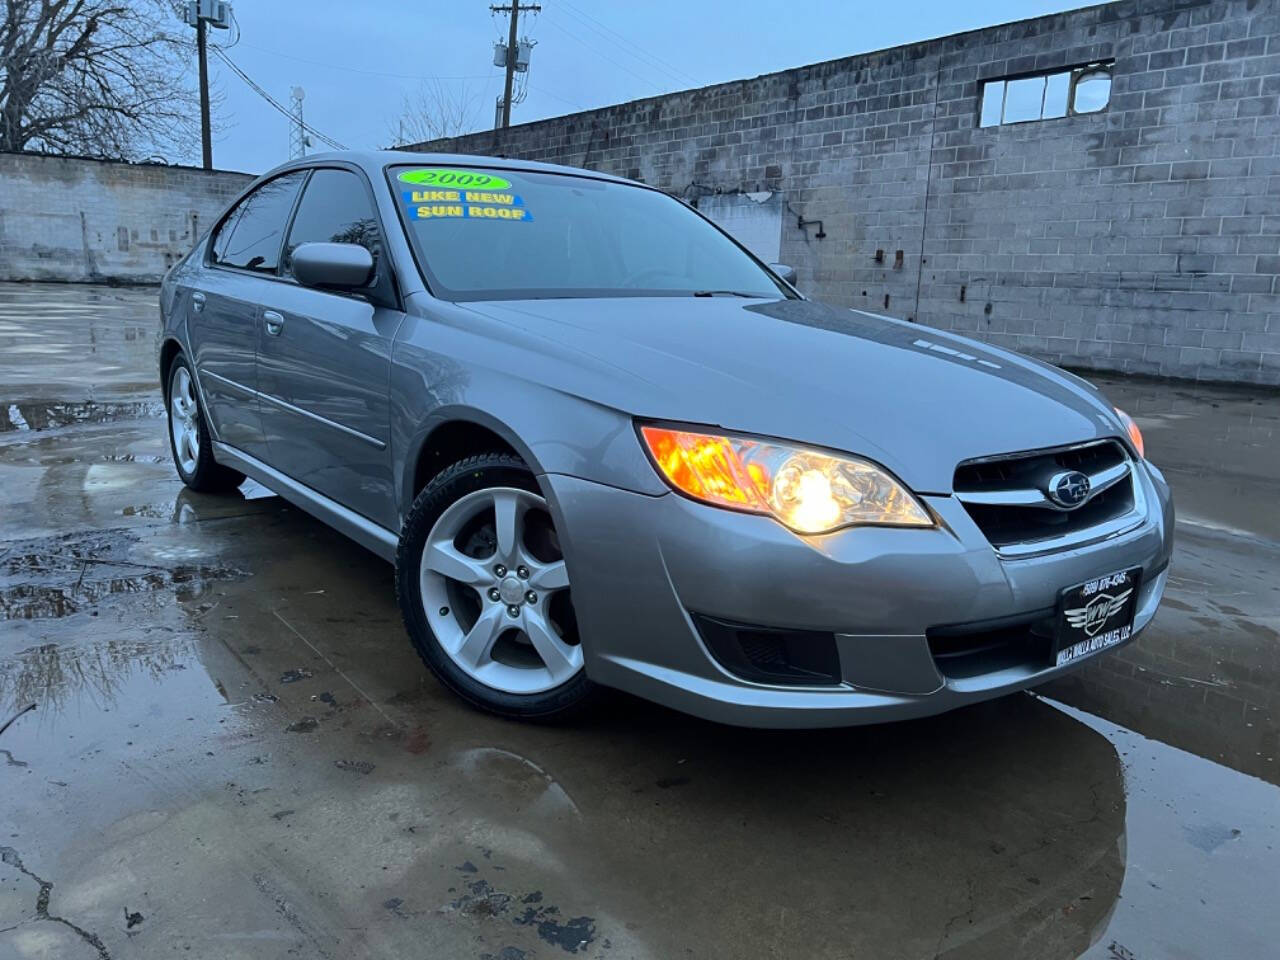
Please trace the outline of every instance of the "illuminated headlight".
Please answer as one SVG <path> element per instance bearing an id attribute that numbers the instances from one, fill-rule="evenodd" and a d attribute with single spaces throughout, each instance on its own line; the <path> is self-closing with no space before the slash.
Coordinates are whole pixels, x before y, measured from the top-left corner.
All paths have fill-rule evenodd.
<path id="1" fill-rule="evenodd" d="M 691 431 L 644 425 L 639 431 L 659 471 L 675 489 L 695 499 L 717 506 L 772 516 L 796 532 L 812 535 L 831 532 L 843 527 L 868 524 L 919 527 L 934 526 L 926 508 L 900 483 L 876 464 L 851 456 L 839 456 L 776 442 L 737 436 L 703 434 Z"/>

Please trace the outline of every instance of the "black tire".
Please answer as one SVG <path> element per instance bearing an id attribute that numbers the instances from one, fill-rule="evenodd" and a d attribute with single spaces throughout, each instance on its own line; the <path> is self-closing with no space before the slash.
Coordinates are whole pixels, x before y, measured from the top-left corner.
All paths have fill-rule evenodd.
<path id="1" fill-rule="evenodd" d="M 164 396 L 166 412 L 166 428 L 175 469 L 185 486 L 195 491 L 203 493 L 227 493 L 239 487 L 246 480 L 243 473 L 219 464 L 214 460 L 212 441 L 198 391 L 193 391 L 195 410 L 194 418 L 198 437 L 198 451 L 193 469 L 189 470 L 184 467 L 175 442 L 171 407 L 174 382 L 180 371 L 185 371 L 187 376 L 193 378 L 190 367 L 183 354 L 179 353 L 171 363 L 166 379 Z"/>
<path id="2" fill-rule="evenodd" d="M 442 470 L 417 496 L 406 519 L 396 557 L 396 592 L 404 623 L 413 645 L 430 670 L 444 686 L 477 709 L 511 719 L 559 723 L 580 714 L 597 699 L 599 689 L 582 670 L 561 685 L 541 693 L 515 694 L 490 688 L 464 672 L 450 657 L 434 635 L 425 613 L 419 577 L 421 557 L 429 535 L 438 518 L 450 505 L 468 494 L 492 487 L 515 487 L 542 496 L 534 475 L 520 459 L 509 454 L 496 452 L 469 457 Z"/>

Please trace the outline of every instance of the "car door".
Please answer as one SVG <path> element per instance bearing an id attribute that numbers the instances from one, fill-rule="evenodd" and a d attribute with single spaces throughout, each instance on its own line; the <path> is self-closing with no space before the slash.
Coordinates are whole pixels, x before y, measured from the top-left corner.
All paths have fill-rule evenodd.
<path id="1" fill-rule="evenodd" d="M 259 339 L 258 390 L 270 466 L 390 530 L 398 527 L 391 468 L 388 398 L 391 344 L 404 315 L 398 308 L 393 280 L 382 250 L 381 229 L 368 180 L 356 169 L 325 167 L 314 170 L 304 188 L 289 231 L 282 260 L 282 282 L 274 286 L 264 308 Z M 292 278 L 291 251 L 305 242 L 345 242 L 363 244 L 375 257 L 375 278 L 367 289 L 353 294 L 304 287 Z"/>
<path id="2" fill-rule="evenodd" d="M 210 239 L 207 256 L 193 283 L 188 303 L 187 336 L 208 421 L 217 439 L 261 460 L 266 448 L 257 395 L 256 355 L 259 338 L 260 303 L 278 283 L 277 272 L 286 227 L 306 172 L 299 171 L 274 178 L 244 197 L 217 226 Z"/>

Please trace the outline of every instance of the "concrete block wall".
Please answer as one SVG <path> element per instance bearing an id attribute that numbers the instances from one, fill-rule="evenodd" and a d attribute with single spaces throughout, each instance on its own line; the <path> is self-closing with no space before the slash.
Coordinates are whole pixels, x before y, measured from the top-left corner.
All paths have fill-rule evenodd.
<path id="1" fill-rule="evenodd" d="M 1075 366 L 1200 378 L 1280 383 L 1280 55 L 1280 6 L 1263 0 L 1224 3 L 1117 4 L 960 37 L 940 55 L 938 99 L 924 235 L 925 265 L 918 312 L 923 321 Z M 1002 127 L 975 127 L 977 86 L 990 77 L 1114 58 L 1111 101 L 1102 113 Z"/>
<path id="2" fill-rule="evenodd" d="M 157 282 L 173 262 L 186 254 L 215 217 L 252 179 L 248 174 L 26 154 L 0 154 L 0 280 L 40 280 L 74 282 Z"/>
<path id="3" fill-rule="evenodd" d="M 1068 366 L 1211 380 L 1280 384 L 1280 0 L 1125 0 L 729 83 L 414 147 L 418 149 L 514 156 L 593 168 L 645 181 L 691 201 L 713 194 L 773 191 L 783 206 L 781 259 L 797 267 L 800 289 L 818 298 L 964 333 Z M 977 126 L 981 81 L 1098 61 L 1115 60 L 1110 104 L 1097 114 L 986 128 Z"/>

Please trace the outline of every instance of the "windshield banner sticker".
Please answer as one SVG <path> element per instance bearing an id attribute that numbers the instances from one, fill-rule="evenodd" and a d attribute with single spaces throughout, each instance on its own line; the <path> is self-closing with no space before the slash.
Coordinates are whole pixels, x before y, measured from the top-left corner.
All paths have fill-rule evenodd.
<path id="1" fill-rule="evenodd" d="M 453 187 L 494 190 L 503 190 L 511 188 L 511 184 L 508 180 L 483 172 L 457 169 L 437 168 L 425 168 L 401 172 L 397 178 L 403 183 L 433 187 Z"/>
<path id="2" fill-rule="evenodd" d="M 401 194 L 409 206 L 412 218 L 417 220 L 436 219 L 478 219 L 528 222 L 534 219 L 523 206 L 523 200 L 519 195 L 511 193 L 468 190 L 451 190 L 433 189 L 405 191 Z"/>
<path id="3" fill-rule="evenodd" d="M 523 198 L 516 194 L 503 192 L 444 190 L 421 190 L 403 191 L 402 196 L 405 202 L 412 204 L 433 203 L 456 203 L 461 202 L 477 204 L 513 206 L 523 206 Z"/>

